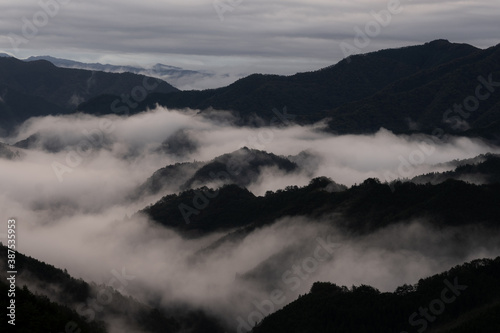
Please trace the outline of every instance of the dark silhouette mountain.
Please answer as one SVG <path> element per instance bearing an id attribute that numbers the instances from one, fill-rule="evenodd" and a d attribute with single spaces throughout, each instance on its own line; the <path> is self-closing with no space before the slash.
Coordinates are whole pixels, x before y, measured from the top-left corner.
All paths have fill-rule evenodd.
<path id="1" fill-rule="evenodd" d="M 134 191 L 131 199 L 136 199 L 146 195 L 151 195 L 159 193 L 167 188 L 180 189 L 183 184 L 194 175 L 199 168 L 205 164 L 205 162 L 186 162 L 184 163 L 178 163 L 164 167 L 158 170 Z"/>
<path id="2" fill-rule="evenodd" d="M 67 113 L 66 109 L 58 106 L 48 101 L 41 97 L 31 95 L 19 91 L 5 84 L 0 83 L 0 134 L 6 134 L 12 130 L 14 126 L 16 126 L 31 117 L 42 116 L 50 114 L 62 114 Z"/>
<path id="3" fill-rule="evenodd" d="M 156 79 L 130 73 L 118 74 L 75 69 L 60 68 L 45 60 L 26 62 L 10 57 L 2 57 L 0 61 L 0 125 L 4 130 L 25 120 L 30 117 L 43 115 L 71 113 L 75 111 L 77 105 L 99 95 L 110 94 L 117 96 L 120 103 L 122 94 L 136 96 L 138 101 L 146 97 L 141 93 L 159 92 L 166 93 L 178 90 L 166 82 Z M 109 104 L 106 113 L 112 113 L 111 104 Z"/>
<path id="4" fill-rule="evenodd" d="M 45 61 L 22 62 L 14 58 L 0 58 L 0 87 L 4 92 L 0 106 L 3 117 L 2 124 L 13 125 L 30 116 L 73 112 L 77 109 L 87 113 L 106 114 L 116 112 L 132 114 L 152 108 L 157 104 L 172 108 L 191 108 L 203 110 L 220 109 L 235 111 L 244 123 L 265 124 L 286 122 L 290 119 L 277 119 L 274 110 L 288 106 L 289 113 L 294 115 L 294 122 L 309 123 L 330 117 L 329 129 L 341 133 L 360 133 L 373 132 L 382 127 L 401 133 L 420 131 L 431 133 L 437 129 L 449 132 L 498 139 L 500 95 L 492 91 L 488 98 L 481 101 L 477 111 L 458 114 L 452 111 L 444 116 L 446 111 L 458 104 L 466 102 L 466 98 L 475 94 L 479 76 L 492 83 L 487 89 L 496 89 L 499 75 L 499 46 L 481 50 L 465 44 L 456 44 L 443 40 L 437 40 L 426 44 L 353 56 L 334 65 L 317 71 L 286 76 L 255 74 L 239 80 L 226 87 L 201 91 L 178 91 L 164 82 L 133 109 L 122 103 L 118 108 L 115 101 L 121 101 L 121 93 L 129 94 L 134 87 L 141 84 L 141 77 L 130 73 L 116 74 L 58 68 Z M 255 115 L 264 119 L 264 123 L 255 120 Z"/>
<path id="5" fill-rule="evenodd" d="M 467 45 L 453 44 L 430 43 L 425 45 L 393 50 L 385 50 L 368 54 L 363 56 L 352 57 L 350 62 L 344 60 L 335 65 L 313 72 L 296 74 L 288 77 L 284 76 L 255 74 L 240 80 L 227 87 L 213 90 L 208 98 L 204 95 L 208 92 L 198 93 L 163 95 L 152 95 L 146 102 L 150 107 L 155 101 L 170 107 L 188 106 L 194 108 L 204 109 L 210 107 L 237 111 L 244 117 L 256 114 L 267 120 L 273 117 L 272 109 L 288 106 L 290 112 L 298 115 L 297 120 L 316 121 L 325 117 L 324 112 L 338 106 L 370 96 L 396 80 L 412 75 L 419 71 L 431 68 L 447 62 L 477 52 L 475 48 Z"/>
<path id="6" fill-rule="evenodd" d="M 223 88 L 201 91 L 188 91 L 171 94 L 152 94 L 142 104 L 142 109 L 153 107 L 156 103 L 172 108 L 188 107 L 203 110 L 211 107 L 216 109 L 233 110 L 248 120 L 255 114 L 268 121 L 274 117 L 273 109 L 288 106 L 290 113 L 297 115 L 296 121 L 308 123 L 319 120 L 330 115 L 328 111 L 340 106 L 369 97 L 389 85 L 399 80 L 473 54 L 481 51 L 469 45 L 463 44 L 453 44 L 446 41 L 438 40 L 423 45 L 380 51 L 352 57 L 337 64 L 317 71 L 285 76 L 254 74 Z M 102 104 L 98 98 L 78 108 L 87 112 Z"/>
<path id="7" fill-rule="evenodd" d="M 221 155 L 200 168 L 196 172 L 180 189 L 187 189 L 192 188 L 209 183 L 235 184 L 242 187 L 245 187 L 258 180 L 263 168 L 269 168 L 273 167 L 286 173 L 298 170 L 298 166 L 286 158 L 274 155 L 274 154 L 244 147 L 232 153 Z"/>
<path id="8" fill-rule="evenodd" d="M 360 133 L 377 131 L 381 126 L 396 132 L 420 131 L 439 135 L 443 132 L 460 133 L 471 129 L 470 135 L 480 135 L 497 139 L 500 116 L 500 45 L 480 51 L 474 52 L 468 55 L 437 66 L 432 67 L 396 81 L 370 97 L 341 106 L 324 114 L 332 118 L 330 122 L 330 128 L 341 133 Z M 441 41 L 432 43 L 442 44 L 446 42 Z"/>
<path id="9" fill-rule="evenodd" d="M 205 188 L 190 190 L 166 196 L 158 202 L 140 211 L 161 225 L 174 228 L 189 235 L 196 235 L 218 230 L 228 230 L 244 227 L 252 228 L 272 223 L 279 218 L 287 216 L 306 216 L 316 219 L 329 220 L 333 213 L 338 213 L 345 219 L 340 226 L 337 218 L 331 219 L 331 223 L 355 233 L 367 233 L 397 223 L 423 217 L 436 226 L 458 226 L 475 224 L 496 228 L 500 227 L 498 217 L 500 213 L 500 184 L 476 185 L 450 179 L 437 185 L 419 185 L 409 182 L 396 182 L 392 185 L 380 183 L 377 179 L 368 179 L 361 184 L 342 191 L 342 187 L 326 178 L 316 178 L 307 186 L 300 188 L 294 185 L 275 192 L 269 192 L 263 197 L 255 196 L 247 190 L 236 185 L 227 185 L 215 191 Z"/>
<path id="10" fill-rule="evenodd" d="M 316 333 L 320 332 L 359 333 L 376 333 L 425 332 L 457 333 L 466 332 L 498 332 L 500 328 L 498 317 L 500 310 L 500 256 L 495 259 L 480 259 L 453 268 L 448 271 L 420 280 L 415 286 L 405 285 L 398 287 L 394 293 L 382 293 L 372 287 L 364 285 L 354 286 L 350 289 L 329 282 L 315 283 L 308 294 L 302 296 L 295 301 L 265 318 L 252 332 L 257 333 Z"/>
<path id="11" fill-rule="evenodd" d="M 262 151 L 251 149 L 245 147 L 233 152 L 219 156 L 207 162 L 177 163 L 158 170 L 139 187 L 132 197 L 136 198 L 147 195 L 160 193 L 166 187 L 177 192 L 202 186 L 209 184 L 215 184 L 219 186 L 226 184 L 235 184 L 242 187 L 245 187 L 258 180 L 265 168 L 274 168 L 285 173 L 295 172 L 299 170 L 298 165 L 286 158 Z"/>
<path id="12" fill-rule="evenodd" d="M 15 292 L 16 298 L 16 317 L 15 326 L 8 324 L 9 317 L 4 318 L 0 324 L 0 328 L 2 332 L 14 332 L 45 333 L 58 328 L 63 331 L 65 327 L 73 327 L 81 333 L 103 333 L 107 332 L 103 323 L 94 321 L 88 322 L 74 310 L 62 305 L 52 302 L 46 297 L 32 293 L 25 285 L 21 288 L 17 287 Z M 7 295 L 9 288 L 7 283 L 3 279 L 0 282 L 0 290 L 3 295 Z M 4 309 L 9 306 L 7 297 L 2 297 L 2 308 Z"/>
<path id="13" fill-rule="evenodd" d="M 196 236 L 218 230 L 228 230 L 248 225 L 254 222 L 256 217 L 261 215 L 255 212 L 258 206 L 258 198 L 254 196 L 251 192 L 236 185 L 225 185 L 217 191 L 205 187 L 194 190 L 191 189 L 177 194 L 168 195 L 164 197 L 156 203 L 145 208 L 140 213 L 145 214 L 154 221 L 162 225 L 173 228 L 186 235 Z"/>

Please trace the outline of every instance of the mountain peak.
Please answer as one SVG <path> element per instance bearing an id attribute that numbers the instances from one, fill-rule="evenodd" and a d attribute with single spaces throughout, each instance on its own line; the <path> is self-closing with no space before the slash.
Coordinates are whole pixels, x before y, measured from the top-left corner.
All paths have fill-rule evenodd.
<path id="1" fill-rule="evenodd" d="M 454 44 L 448 41 L 450 40 L 444 39 L 437 39 L 435 40 L 434 40 L 430 42 L 429 42 L 425 44 L 432 45 L 447 45 Z"/>

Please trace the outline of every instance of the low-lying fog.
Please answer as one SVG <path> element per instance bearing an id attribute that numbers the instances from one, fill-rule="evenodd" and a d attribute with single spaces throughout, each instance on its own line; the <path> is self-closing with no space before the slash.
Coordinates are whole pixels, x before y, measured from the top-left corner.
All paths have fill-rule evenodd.
<path id="1" fill-rule="evenodd" d="M 303 217 L 284 218 L 270 226 L 254 231 L 241 242 L 224 244 L 213 251 L 198 253 L 224 235 L 214 234 L 196 239 L 186 240 L 171 231 L 140 218 L 128 219 L 134 213 L 174 189 L 132 203 L 124 199 L 159 168 L 178 162 L 206 161 L 244 146 L 286 156 L 307 152 L 315 156 L 301 174 L 285 175 L 273 170 L 264 170 L 259 180 L 248 187 L 254 194 L 259 195 L 291 185 L 305 186 L 314 176 L 326 176 L 338 183 L 350 186 L 372 176 L 387 182 L 397 177 L 408 178 L 427 172 L 451 170 L 453 165 L 441 164 L 456 159 L 471 158 L 487 152 L 500 153 L 500 149 L 475 139 L 461 137 L 397 136 L 383 129 L 372 135 L 353 135 L 335 136 L 322 131 L 323 124 L 269 128 L 236 127 L 232 125 L 232 117 L 225 113 L 203 117 L 190 110 L 176 111 L 159 109 L 129 117 L 80 115 L 34 118 L 23 124 L 13 136 L 0 139 L 4 143 L 26 147 L 17 159 L 0 159 L 0 218 L 4 221 L 12 217 L 17 219 L 18 251 L 61 268 L 66 268 L 73 276 L 100 283 L 108 282 L 114 269 L 134 276 L 124 291 L 143 301 L 169 306 L 175 302 L 204 307 L 236 327 L 239 317 L 247 319 L 249 314 L 271 297 L 273 291 L 282 291 L 281 304 L 272 303 L 275 310 L 307 292 L 315 280 L 329 281 L 342 285 L 368 284 L 389 292 L 404 283 L 416 283 L 419 278 L 443 271 L 470 259 L 500 255 L 500 246 L 485 230 L 473 229 L 467 231 L 454 229 L 434 230 L 424 221 L 407 221 L 365 237 L 350 238 L 318 221 L 308 221 Z M 174 143 L 180 132 L 189 149 L 170 154 L 158 148 L 166 142 Z"/>

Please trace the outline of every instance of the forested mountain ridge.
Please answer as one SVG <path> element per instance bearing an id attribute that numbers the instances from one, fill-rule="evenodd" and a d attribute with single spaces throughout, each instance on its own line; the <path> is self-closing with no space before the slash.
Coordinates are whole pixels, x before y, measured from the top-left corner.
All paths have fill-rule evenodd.
<path id="1" fill-rule="evenodd" d="M 422 279 L 415 285 L 404 285 L 399 287 L 392 293 L 383 293 L 372 287 L 364 285 L 354 286 L 350 289 L 327 282 L 314 284 L 309 292 L 277 312 L 266 317 L 252 332 L 259 333 L 271 332 L 304 333 L 330 332 L 349 333 L 382 333 L 419 332 L 461 333 L 472 332 L 491 333 L 500 331 L 500 322 L 498 318 L 500 311 L 500 256 L 495 259 L 479 259 L 453 268 L 446 272 Z"/>
<path id="2" fill-rule="evenodd" d="M 229 230 L 234 228 L 263 226 L 285 216 L 307 216 L 315 218 L 326 217 L 337 212 L 344 219 L 332 218 L 332 223 L 346 228 L 352 232 L 359 233 L 371 232 L 392 224 L 418 218 L 424 218 L 439 226 L 460 226 L 476 224 L 496 228 L 500 227 L 498 217 L 500 213 L 500 184 L 476 185 L 451 179 L 435 185 L 396 181 L 392 185 L 380 183 L 378 179 L 368 179 L 361 184 L 339 192 L 330 190 L 343 188 L 327 178 L 316 178 L 308 186 L 302 187 L 292 186 L 285 189 L 267 193 L 261 197 L 254 195 L 246 189 L 235 185 L 226 185 L 216 191 L 205 187 L 166 196 L 141 211 L 154 221 L 160 224 L 190 234 L 202 234 L 219 230 Z"/>

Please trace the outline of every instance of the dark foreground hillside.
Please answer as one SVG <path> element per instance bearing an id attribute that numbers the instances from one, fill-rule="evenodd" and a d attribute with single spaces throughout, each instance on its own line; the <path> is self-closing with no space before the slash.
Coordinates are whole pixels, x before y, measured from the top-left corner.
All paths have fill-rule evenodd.
<path id="1" fill-rule="evenodd" d="M 162 310 L 143 304 L 132 298 L 124 295 L 109 286 L 99 285 L 71 277 L 67 272 L 48 264 L 17 252 L 16 257 L 17 274 L 16 285 L 16 323 L 15 327 L 19 333 L 64 332 L 67 324 L 75 325 L 70 332 L 91 333 L 103 333 L 115 330 L 119 322 L 118 327 L 125 327 L 131 332 L 164 333 L 190 332 L 197 333 L 220 333 L 224 331 L 217 320 L 200 310 L 173 306 L 167 311 Z M 0 268 L 2 269 L 0 287 L 2 308 L 6 309 L 8 300 L 7 293 L 8 286 L 5 282 L 7 248 L 0 243 Z M 3 317 L 0 324 L 1 332 L 15 332 Z M 99 293 L 110 295 L 105 302 L 100 301 Z"/>
<path id="2" fill-rule="evenodd" d="M 431 332 L 440 333 L 467 333 L 472 332 L 497 333 L 500 329 L 500 256 L 495 259 L 479 259 L 453 268 L 448 271 L 419 280 L 417 284 L 400 286 L 393 292 L 382 293 L 373 287 L 366 285 L 347 287 L 328 282 L 317 282 L 313 284 L 309 293 L 302 296 L 282 309 L 268 316 L 251 331 L 255 333 L 314 333 L 344 332 L 375 333 Z M 130 297 L 125 297 L 110 288 L 112 302 L 104 307 L 104 312 L 95 312 L 96 318 L 89 320 L 87 311 L 83 316 L 66 303 L 77 304 L 96 297 L 95 290 L 98 286 L 71 278 L 66 272 L 29 257 L 18 254 L 21 274 L 31 273 L 33 287 L 45 289 L 56 302 L 50 300 L 42 294 L 33 292 L 25 286 L 16 288 L 17 315 L 16 320 L 16 331 L 24 333 L 59 332 L 67 327 L 84 332 L 100 333 L 109 332 L 110 326 L 109 319 L 119 320 L 132 332 L 166 332 L 219 333 L 236 331 L 220 326 L 217 321 L 200 311 L 178 310 L 158 310 L 139 303 Z M 7 306 L 7 284 L 0 281 L 4 310 Z M 3 319 L 0 326 L 2 332 L 12 332 L 12 327 Z M 1 246 L 2 253 L 6 252 L 6 248 Z"/>
<path id="3" fill-rule="evenodd" d="M 26 287 L 18 287 L 15 292 L 16 310 L 15 326 L 8 323 L 7 320 L 12 320 L 8 317 L 2 318 L 0 325 L 0 331 L 5 332 L 32 333 L 45 333 L 54 330 L 59 330 L 64 331 L 65 327 L 71 330 L 77 330 L 81 333 L 107 333 L 104 323 L 92 321 L 88 322 L 74 310 L 62 305 L 50 301 L 47 297 L 34 294 Z M 0 290 L 2 297 L 2 309 L 6 309 L 9 305 L 9 298 L 6 297 L 9 289 L 8 285 L 3 278 L 0 282 Z"/>
<path id="4" fill-rule="evenodd" d="M 500 256 L 493 260 L 489 259 L 476 260 L 453 268 L 449 271 L 420 280 L 416 285 L 406 285 L 399 287 L 392 293 L 382 293 L 372 287 L 364 285 L 350 288 L 329 283 L 315 283 L 308 294 L 304 295 L 284 308 L 265 318 L 252 332 L 257 333 L 325 333 L 329 332 L 348 333 L 389 333 L 412 332 L 468 333 L 472 332 L 493 333 L 500 332 Z"/>

